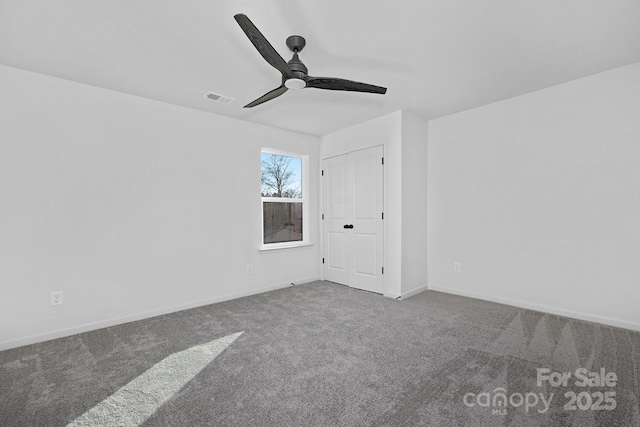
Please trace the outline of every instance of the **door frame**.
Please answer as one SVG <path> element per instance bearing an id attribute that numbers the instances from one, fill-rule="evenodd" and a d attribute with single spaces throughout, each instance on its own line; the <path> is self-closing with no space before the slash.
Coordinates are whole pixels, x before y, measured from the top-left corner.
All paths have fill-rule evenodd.
<path id="1" fill-rule="evenodd" d="M 324 221 L 322 218 L 324 211 L 324 180 L 322 174 L 324 160 L 330 158 L 348 154 L 352 152 L 380 146 L 383 148 L 383 158 L 385 159 L 383 171 L 383 213 L 388 211 L 388 204 L 387 190 L 388 186 L 387 171 L 386 165 L 388 164 L 387 157 L 388 142 L 382 138 L 369 143 L 358 144 L 348 148 L 321 153 L 319 161 L 320 163 L 319 168 L 321 172 L 319 193 L 320 197 L 319 209 L 319 213 L 318 217 L 321 224 L 319 228 L 320 255 L 319 262 L 320 276 L 321 280 L 325 280 L 323 264 L 324 246 Z M 388 259 L 388 227 L 383 222 L 383 264 L 385 267 Z M 383 295 L 388 296 L 387 270 L 383 276 Z"/>

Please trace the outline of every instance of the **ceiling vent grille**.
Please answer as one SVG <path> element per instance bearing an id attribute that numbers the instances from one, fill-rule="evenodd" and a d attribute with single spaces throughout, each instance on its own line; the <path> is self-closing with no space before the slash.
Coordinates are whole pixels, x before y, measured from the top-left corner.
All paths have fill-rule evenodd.
<path id="1" fill-rule="evenodd" d="M 232 103 L 235 99 L 230 97 L 225 96 L 212 92 L 208 92 L 205 96 L 205 98 L 212 100 L 216 102 L 224 104 L 228 104 Z"/>

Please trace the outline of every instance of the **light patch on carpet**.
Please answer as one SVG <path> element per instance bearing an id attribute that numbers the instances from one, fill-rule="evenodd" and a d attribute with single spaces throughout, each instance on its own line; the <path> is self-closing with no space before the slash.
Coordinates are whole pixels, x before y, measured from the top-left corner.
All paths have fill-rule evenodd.
<path id="1" fill-rule="evenodd" d="M 244 332 L 240 332 L 172 354 L 156 364 L 148 370 L 122 387 L 113 394 L 67 425 L 67 427 L 92 426 L 137 426 L 141 424 L 183 387 L 239 337 Z"/>

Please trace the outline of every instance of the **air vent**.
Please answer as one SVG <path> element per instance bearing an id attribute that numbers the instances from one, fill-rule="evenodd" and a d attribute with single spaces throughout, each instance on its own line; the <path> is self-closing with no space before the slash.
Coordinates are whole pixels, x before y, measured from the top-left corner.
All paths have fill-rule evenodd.
<path id="1" fill-rule="evenodd" d="M 212 100 L 219 103 L 225 104 L 229 104 L 235 100 L 234 98 L 229 97 L 225 96 L 212 92 L 208 92 L 205 96 L 205 98 Z"/>

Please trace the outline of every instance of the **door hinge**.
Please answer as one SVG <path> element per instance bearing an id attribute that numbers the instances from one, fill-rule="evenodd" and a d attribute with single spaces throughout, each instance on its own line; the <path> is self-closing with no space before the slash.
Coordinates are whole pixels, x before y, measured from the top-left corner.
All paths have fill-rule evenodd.
<path id="1" fill-rule="evenodd" d="M 324 220 L 324 214 L 322 214 L 322 220 Z"/>
<path id="2" fill-rule="evenodd" d="M 384 217 L 384 213 L 381 214 L 381 218 L 383 221 Z"/>
<path id="3" fill-rule="evenodd" d="M 322 176 L 324 176 L 324 170 L 322 170 L 321 173 Z"/>
<path id="4" fill-rule="evenodd" d="M 384 267 L 382 267 L 382 274 L 384 274 Z"/>
<path id="5" fill-rule="evenodd" d="M 382 165 L 384 165 L 384 156 L 382 159 Z"/>
<path id="6" fill-rule="evenodd" d="M 325 258 L 322 258 L 322 262 L 324 265 L 325 261 Z"/>

